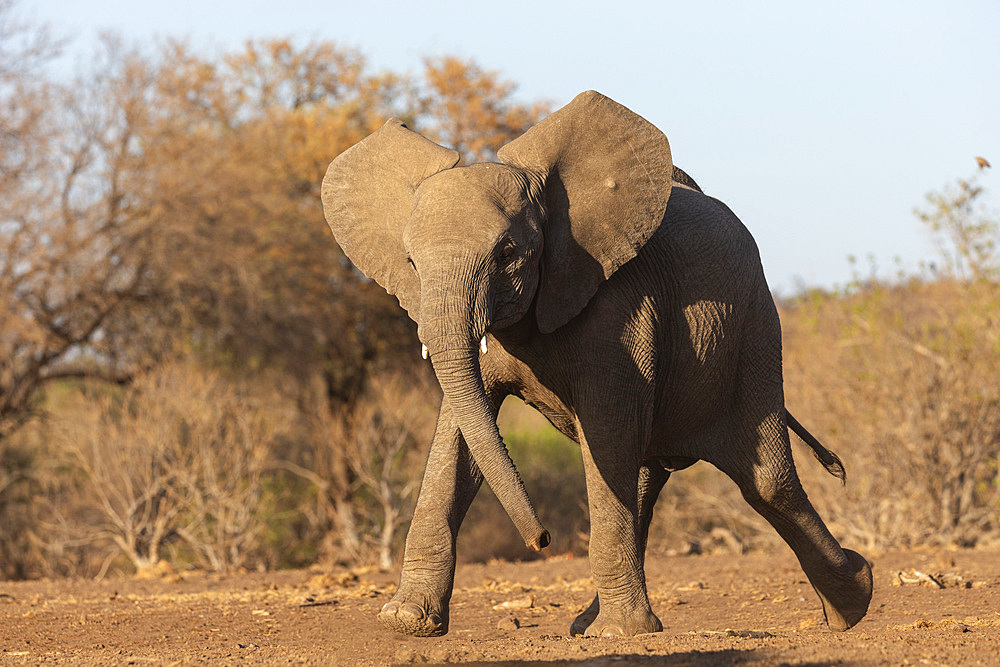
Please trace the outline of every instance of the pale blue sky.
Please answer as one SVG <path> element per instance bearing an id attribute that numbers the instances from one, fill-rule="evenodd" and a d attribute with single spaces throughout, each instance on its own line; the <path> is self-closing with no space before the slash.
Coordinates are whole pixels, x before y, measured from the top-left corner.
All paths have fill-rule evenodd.
<path id="1" fill-rule="evenodd" d="M 100 30 L 109 29 L 141 44 L 183 35 L 208 53 L 236 47 L 248 38 L 290 36 L 297 40 L 328 39 L 360 49 L 376 70 L 419 71 L 422 57 L 450 54 L 468 57 L 518 83 L 520 99 L 548 98 L 560 106 L 585 89 L 596 89 L 646 117 L 668 134 L 676 163 L 693 175 L 707 192 L 726 201 L 756 236 L 770 284 L 787 295 L 799 280 L 824 287 L 849 281 L 852 271 L 846 257 L 874 255 L 882 271 L 888 274 L 897 255 L 910 268 L 933 253 L 912 211 L 929 191 L 976 171 L 974 156 L 984 155 L 1000 168 L 1000 2 L 989 0 L 952 2 L 849 0 L 834 2 L 675 2 L 507 0 L 493 3 L 308 0 L 28 0 L 20 5 L 20 15 L 49 23 L 59 33 L 77 35 L 69 50 L 75 57 L 90 52 Z M 982 176 L 992 204 L 998 206 L 996 169 Z"/>

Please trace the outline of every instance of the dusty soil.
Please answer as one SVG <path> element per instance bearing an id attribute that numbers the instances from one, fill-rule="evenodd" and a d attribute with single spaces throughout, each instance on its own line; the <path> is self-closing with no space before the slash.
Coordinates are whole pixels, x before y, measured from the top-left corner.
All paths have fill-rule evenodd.
<path id="1" fill-rule="evenodd" d="M 554 559 L 530 563 L 497 563 L 460 566 L 453 599 L 451 632 L 443 638 L 419 639 L 396 635 L 379 627 L 374 616 L 394 591 L 397 573 L 311 570 L 227 575 L 189 574 L 101 581 L 53 581 L 0 583 L 0 664 L 76 663 L 89 664 L 162 664 L 213 663 L 369 664 L 469 662 L 496 665 L 522 661 L 591 665 L 622 664 L 713 665 L 750 664 L 1000 664 L 1000 553 L 976 551 L 921 551 L 883 554 L 874 560 L 876 592 L 868 617 L 848 633 L 832 633 L 823 625 L 819 602 L 790 553 L 743 556 L 699 556 L 651 558 L 647 566 L 653 608 L 665 624 L 664 632 L 631 638 L 582 638 L 566 636 L 571 622 L 593 596 L 586 559 Z"/>

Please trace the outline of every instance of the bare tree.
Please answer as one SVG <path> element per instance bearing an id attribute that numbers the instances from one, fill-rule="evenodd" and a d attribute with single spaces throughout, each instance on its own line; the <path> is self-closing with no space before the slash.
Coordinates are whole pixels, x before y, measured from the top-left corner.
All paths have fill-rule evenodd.
<path id="1" fill-rule="evenodd" d="M 314 522 L 327 526 L 327 553 L 341 560 L 377 562 L 381 568 L 389 568 L 400 546 L 401 528 L 409 520 L 422 472 L 422 460 L 433 432 L 439 394 L 432 380 L 425 375 L 409 376 L 391 374 L 371 378 L 365 391 L 351 406 L 343 406 L 335 412 L 320 409 L 313 430 L 313 465 L 311 470 L 285 461 L 278 464 L 314 482 L 318 491 Z"/>
<path id="2" fill-rule="evenodd" d="M 5 129 L 6 139 L 16 150 L 6 150 L 0 184 L 0 312 L 4 325 L 0 335 L 0 438 L 19 427 L 30 415 L 40 387 L 53 380 L 68 377 L 97 377 L 119 381 L 128 375 L 110 335 L 112 321 L 123 305 L 143 295 L 145 275 L 141 248 L 142 233 L 134 223 L 135 192 L 126 192 L 125 175 L 135 171 L 136 153 L 134 138 L 143 119 L 142 106 L 147 81 L 127 59 L 115 59 L 126 72 L 64 88 L 44 84 L 32 87 L 22 82 L 3 102 L 15 108 L 16 127 Z"/>
<path id="3" fill-rule="evenodd" d="M 18 0 L 0 0 L 0 86 L 18 86 L 24 84 L 26 77 L 37 74 L 40 67 L 58 53 L 63 41 L 55 37 L 47 27 L 38 25 L 19 19 L 17 15 Z"/>

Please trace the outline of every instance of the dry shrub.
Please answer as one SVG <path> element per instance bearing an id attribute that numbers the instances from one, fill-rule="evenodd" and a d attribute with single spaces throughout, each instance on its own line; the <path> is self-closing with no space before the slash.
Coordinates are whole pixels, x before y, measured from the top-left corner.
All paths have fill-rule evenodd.
<path id="1" fill-rule="evenodd" d="M 36 541 L 36 532 L 40 517 L 41 504 L 36 501 L 43 492 L 45 486 L 37 450 L 28 443 L 27 433 L 29 429 L 25 428 L 21 436 L 0 439 L 0 579 L 21 579 L 41 576 L 53 573 L 43 565 L 44 559 Z"/>
<path id="2" fill-rule="evenodd" d="M 692 467 L 672 474 L 664 488 L 656 505 L 648 539 L 647 552 L 657 554 L 738 553 L 770 548 L 779 543 L 780 539 L 766 521 L 753 511 L 743 498 L 734 482 L 709 464 L 701 462 Z"/>
<path id="3" fill-rule="evenodd" d="M 433 434 L 440 398 L 436 383 L 425 374 L 400 374 L 388 372 L 372 376 L 358 398 L 351 403 L 316 410 L 311 436 L 313 465 L 308 469 L 295 466 L 294 471 L 314 482 L 319 490 L 316 506 L 306 509 L 313 514 L 313 522 L 326 527 L 321 553 L 327 559 L 356 563 L 374 563 L 389 569 L 401 549 L 406 525 L 411 518 L 428 448 Z"/>
<path id="4" fill-rule="evenodd" d="M 900 287 L 873 286 L 853 296 L 838 299 L 816 294 L 785 313 L 786 385 L 789 406 L 829 445 L 838 450 L 848 467 L 848 488 L 827 482 L 816 484 L 834 532 L 870 548 L 900 547 L 926 543 L 968 546 L 1000 537 L 1000 382 L 1000 285 L 988 282 L 940 281 L 928 284 L 916 282 Z"/>
<path id="5" fill-rule="evenodd" d="M 157 565 L 167 547 L 173 548 L 172 561 L 188 561 L 219 572 L 248 565 L 265 522 L 258 509 L 264 490 L 263 480 L 274 443 L 288 431 L 295 418 L 278 397 L 244 383 L 240 384 L 190 363 L 173 362 L 143 373 L 127 390 L 95 396 L 96 407 L 62 428 L 62 444 L 83 477 L 78 507 L 91 510 L 82 514 L 97 518 L 88 537 L 92 543 L 111 548 L 104 567 L 110 565 L 116 555 L 125 555 L 137 571 Z"/>
<path id="6" fill-rule="evenodd" d="M 458 557 L 466 562 L 480 562 L 495 558 L 511 560 L 531 560 L 549 555 L 568 554 L 582 555 L 587 553 L 589 525 L 585 478 L 579 445 L 564 437 L 537 412 L 515 397 L 509 397 L 502 406 L 498 419 L 498 423 L 505 442 L 543 525 L 551 532 L 552 543 L 542 554 L 530 551 L 488 484 L 484 483 L 469 511 L 459 536 Z"/>

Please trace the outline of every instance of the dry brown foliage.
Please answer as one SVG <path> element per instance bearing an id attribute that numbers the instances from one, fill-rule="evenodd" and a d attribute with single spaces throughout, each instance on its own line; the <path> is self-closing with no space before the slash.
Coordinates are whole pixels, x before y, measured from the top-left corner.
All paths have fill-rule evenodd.
<path id="1" fill-rule="evenodd" d="M 467 163 L 496 160 L 496 152 L 503 144 L 520 135 L 551 110 L 549 103 L 541 101 L 530 104 L 512 103 L 510 99 L 516 88 L 513 83 L 502 80 L 497 72 L 481 70 L 474 62 L 452 57 L 426 59 L 424 75 L 427 81 L 427 92 L 420 100 L 422 110 L 421 125 L 433 139 L 457 150 Z"/>
<path id="2" fill-rule="evenodd" d="M 372 401 L 410 401 L 399 377 L 420 377 L 416 330 L 392 297 L 359 274 L 334 244 L 322 217 L 317 193 L 329 160 L 395 115 L 431 134 L 475 110 L 476 125 L 459 138 L 488 135 L 474 150 L 494 150 L 535 121 L 541 109 L 510 103 L 513 86 L 469 63 L 447 61 L 449 75 L 477 84 L 476 94 L 441 84 L 435 63 L 419 76 L 371 72 L 360 53 L 325 41 L 257 40 L 221 57 L 206 56 L 177 41 L 139 51 L 109 36 L 92 63 L 72 83 L 50 81 L 40 67 L 59 47 L 43 29 L 12 20 L 14 3 L 0 0 L 0 550 L 4 576 L 95 572 L 87 544 L 115 544 L 139 568 L 164 555 L 218 569 L 258 560 L 268 565 L 301 564 L 319 556 L 387 561 L 397 549 L 421 465 L 410 461 L 430 437 L 402 436 L 391 424 L 403 419 Z M 251 458 L 228 461 L 204 454 L 200 473 L 154 466 L 152 457 L 179 445 L 178 414 L 189 408 L 198 425 L 212 422 L 193 395 L 213 382 L 228 402 L 226 416 L 249 411 L 223 430 L 243 446 L 265 447 L 267 464 L 261 473 L 258 449 Z M 135 411 L 111 409 L 119 402 L 135 405 L 162 391 L 169 377 L 182 390 L 173 399 L 193 404 Z M 285 425 L 284 402 L 296 413 L 294 435 L 267 445 L 270 436 L 253 429 L 238 440 L 236 424 Z M 80 417 L 71 463 L 50 447 L 53 424 Z M 262 407 L 239 403 L 268 393 L 248 389 L 264 375 L 280 397 Z M 243 488 L 215 488 L 211 502 L 236 502 L 225 511 L 192 491 L 238 479 Z M 434 417 L 429 403 L 406 417 L 408 433 L 422 433 L 420 423 Z M 330 517 L 329 489 L 354 527 Z M 211 465 L 233 468 L 235 478 L 212 477 Z M 89 413 L 75 397 L 82 386 L 94 403 Z M 106 452 L 93 445 L 103 437 L 118 444 Z M 80 535 L 77 527 L 102 526 L 100 534 Z M 219 442 L 205 430 L 197 442 Z M 192 513 L 215 518 L 195 522 Z M 384 420 L 378 429 L 364 419 Z"/>
<path id="3" fill-rule="evenodd" d="M 940 281 L 932 284 L 916 283 L 893 288 L 876 286 L 847 299 L 816 298 L 798 305 L 795 319 L 785 317 L 786 383 L 790 404 L 830 445 L 838 448 L 849 468 L 848 486 L 841 491 L 824 483 L 820 495 L 836 529 L 854 542 L 877 548 L 932 543 L 967 545 L 998 538 L 1000 501 L 1000 385 L 996 382 L 1000 374 L 1000 288 L 996 283 Z"/>
<path id="4" fill-rule="evenodd" d="M 60 425 L 60 450 L 70 455 L 83 480 L 81 496 L 76 501 L 97 511 L 87 515 L 101 517 L 78 537 L 104 550 L 112 549 L 101 572 L 111 564 L 116 553 L 126 556 L 137 571 L 156 566 L 169 547 L 183 549 L 189 560 L 204 568 L 221 571 L 247 566 L 266 523 L 261 508 L 267 462 L 280 439 L 288 436 L 295 421 L 295 407 L 272 391 L 225 379 L 218 371 L 207 371 L 190 363 L 168 363 L 141 375 L 124 391 L 94 395 L 91 409 L 77 413 L 73 422 Z"/>
<path id="5" fill-rule="evenodd" d="M 319 555 L 324 559 L 350 563 L 375 564 L 388 569 L 401 550 L 406 525 L 411 515 L 423 470 L 423 465 L 433 432 L 441 393 L 428 374 L 388 374 L 373 376 L 360 396 L 350 405 L 318 406 L 309 424 L 309 467 L 283 461 L 280 466 L 312 482 L 316 490 L 315 503 L 303 508 L 313 524 L 322 527 L 323 540 Z"/>

